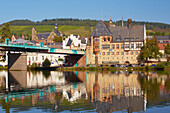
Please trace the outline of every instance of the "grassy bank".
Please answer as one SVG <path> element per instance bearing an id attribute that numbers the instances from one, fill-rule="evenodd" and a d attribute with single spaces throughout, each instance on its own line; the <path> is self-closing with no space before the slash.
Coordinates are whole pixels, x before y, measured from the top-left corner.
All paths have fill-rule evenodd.
<path id="1" fill-rule="evenodd" d="M 8 67 L 0 67 L 0 70 L 8 70 Z"/>

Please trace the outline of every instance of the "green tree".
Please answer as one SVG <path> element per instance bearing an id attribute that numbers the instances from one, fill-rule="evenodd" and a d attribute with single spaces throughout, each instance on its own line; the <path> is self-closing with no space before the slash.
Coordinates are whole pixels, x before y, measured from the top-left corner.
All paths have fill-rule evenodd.
<path id="1" fill-rule="evenodd" d="M 9 26 L 9 25 L 8 21 L 6 24 L 5 22 L 5 26 L 1 29 L 1 42 L 4 42 L 5 38 L 7 38 L 11 39 L 11 34 Z"/>
<path id="2" fill-rule="evenodd" d="M 43 67 L 50 67 L 51 63 L 48 58 L 46 58 L 43 63 Z"/>
<path id="3" fill-rule="evenodd" d="M 164 49 L 166 55 L 170 55 L 170 44 L 167 44 Z"/>
<path id="4" fill-rule="evenodd" d="M 63 42 L 61 41 L 65 39 L 65 38 L 61 36 L 60 37 L 54 36 L 54 37 L 53 41 L 58 42 Z"/>
<path id="5" fill-rule="evenodd" d="M 153 58 L 155 58 L 156 59 L 161 57 L 162 55 L 159 51 L 158 42 L 156 37 L 155 37 L 151 38 L 152 39 L 148 38 L 146 39 L 146 43 L 144 43 L 143 47 L 141 49 L 140 56 L 139 54 L 139 59 L 143 61 L 148 61 L 148 59 Z"/>

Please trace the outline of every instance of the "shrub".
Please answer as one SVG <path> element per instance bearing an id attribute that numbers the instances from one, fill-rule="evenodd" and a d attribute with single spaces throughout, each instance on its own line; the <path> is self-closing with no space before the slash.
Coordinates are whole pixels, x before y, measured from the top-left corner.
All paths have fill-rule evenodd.
<path id="1" fill-rule="evenodd" d="M 58 61 L 63 61 L 63 59 L 61 58 L 59 58 Z"/>
<path id="2" fill-rule="evenodd" d="M 38 67 L 38 64 L 34 62 L 35 63 L 32 63 L 31 67 Z"/>
<path id="3" fill-rule="evenodd" d="M 46 58 L 43 63 L 43 67 L 50 67 L 51 63 L 48 58 Z"/>

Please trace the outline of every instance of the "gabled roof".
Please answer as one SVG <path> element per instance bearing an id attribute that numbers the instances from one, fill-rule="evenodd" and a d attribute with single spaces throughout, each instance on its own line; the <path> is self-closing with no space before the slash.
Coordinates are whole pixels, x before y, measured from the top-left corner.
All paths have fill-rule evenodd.
<path id="1" fill-rule="evenodd" d="M 35 35 L 39 38 L 37 39 L 43 39 L 41 38 L 47 39 L 50 34 L 51 33 L 40 33 L 37 35 Z"/>
<path id="2" fill-rule="evenodd" d="M 58 30 L 58 28 L 55 28 L 54 32 L 58 37 L 62 35 L 61 34 Z"/>
<path id="3" fill-rule="evenodd" d="M 90 35 L 95 37 L 96 36 L 107 36 L 112 35 L 105 24 L 104 23 L 104 22 L 100 20 L 93 31 L 94 32 Z"/>
<path id="4" fill-rule="evenodd" d="M 170 40 L 170 35 L 168 36 L 156 36 L 157 38 L 157 40 Z"/>
<path id="5" fill-rule="evenodd" d="M 70 46 L 72 42 L 73 41 L 69 38 L 67 43 L 66 46 Z"/>
<path id="6" fill-rule="evenodd" d="M 124 42 L 126 38 L 129 38 L 129 40 L 133 39 L 133 41 L 144 41 L 144 25 L 133 25 L 129 28 L 128 26 L 116 26 L 114 27 L 110 26 L 108 27 L 110 32 L 112 33 L 112 42 L 117 42 L 117 38 L 121 39 L 120 40 L 120 42 Z"/>

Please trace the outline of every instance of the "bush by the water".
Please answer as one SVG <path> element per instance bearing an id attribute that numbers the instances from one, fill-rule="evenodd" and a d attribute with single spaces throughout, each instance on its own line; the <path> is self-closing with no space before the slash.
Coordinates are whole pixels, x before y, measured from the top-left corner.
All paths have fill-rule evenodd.
<path id="1" fill-rule="evenodd" d="M 50 67 L 51 63 L 48 58 L 46 58 L 43 63 L 43 67 Z"/>

